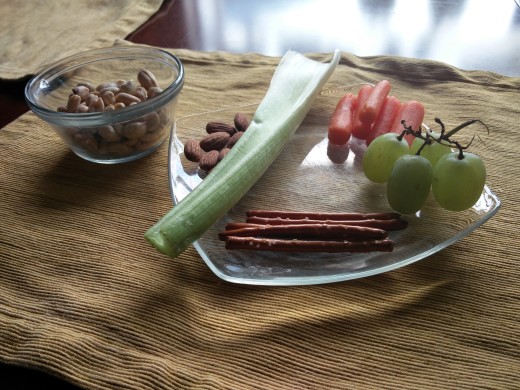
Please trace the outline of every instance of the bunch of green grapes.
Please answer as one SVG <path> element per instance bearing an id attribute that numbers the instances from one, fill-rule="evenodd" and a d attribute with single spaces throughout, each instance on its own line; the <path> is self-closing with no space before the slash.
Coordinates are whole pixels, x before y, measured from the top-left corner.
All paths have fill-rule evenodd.
<path id="1" fill-rule="evenodd" d="M 458 130 L 480 120 L 468 121 L 446 133 L 443 123 L 437 117 L 435 121 L 441 125 L 442 131 L 438 133 L 429 130 L 424 134 L 420 131 L 414 131 L 410 128 L 405 128 L 402 134 L 388 133 L 381 135 L 370 144 L 363 157 L 362 164 L 363 171 L 368 179 L 377 183 L 386 183 L 387 189 L 387 199 L 390 205 L 394 210 L 403 214 L 413 214 L 421 209 L 431 190 L 437 203 L 445 209 L 452 211 L 463 211 L 473 206 L 481 196 L 485 184 L 486 174 L 485 166 L 481 158 L 474 154 L 464 151 L 468 147 L 463 147 L 456 141 L 450 139 Z M 411 134 L 416 137 L 410 147 L 403 135 Z M 452 152 L 452 147 L 457 149 Z"/>

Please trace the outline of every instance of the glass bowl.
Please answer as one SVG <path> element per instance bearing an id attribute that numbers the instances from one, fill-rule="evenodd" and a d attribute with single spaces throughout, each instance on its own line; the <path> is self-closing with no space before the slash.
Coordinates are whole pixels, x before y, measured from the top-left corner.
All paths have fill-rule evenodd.
<path id="1" fill-rule="evenodd" d="M 107 164 L 120 163 L 135 160 L 150 154 L 160 146 L 168 137 L 175 119 L 176 104 L 184 81 L 184 68 L 180 60 L 172 54 L 156 48 L 119 46 L 88 51 L 65 58 L 51 65 L 30 79 L 25 88 L 25 98 L 31 110 L 54 129 L 75 154 L 89 161 Z"/>
<path id="2" fill-rule="evenodd" d="M 338 87 L 322 91 L 311 110 L 280 155 L 247 194 L 219 221 L 194 243 L 194 247 L 211 270 L 220 278 L 229 282 L 257 285 L 281 286 L 321 284 L 356 279 L 391 271 L 414 263 L 448 247 L 474 231 L 498 212 L 501 202 L 487 184 L 480 198 L 472 208 L 461 212 L 450 212 L 439 207 L 431 194 L 422 209 L 414 215 L 407 215 L 408 227 L 404 230 L 388 232 L 395 244 L 392 252 L 346 253 L 296 253 L 244 250 L 226 250 L 218 235 L 229 222 L 244 222 L 246 211 L 252 209 L 321 212 L 387 212 L 392 211 L 386 199 L 386 185 L 369 182 L 363 173 L 360 162 L 366 149 L 365 142 L 352 138 L 347 148 L 334 149 L 329 146 L 327 139 L 328 122 L 340 96 L 350 91 L 352 87 Z M 169 179 L 173 203 L 178 205 L 206 176 L 196 164 L 187 160 L 183 150 L 184 143 L 190 138 L 199 139 L 203 137 L 206 123 L 212 121 L 232 123 L 236 111 L 251 117 L 259 104 L 255 103 L 177 118 L 170 141 L 169 160 Z"/>

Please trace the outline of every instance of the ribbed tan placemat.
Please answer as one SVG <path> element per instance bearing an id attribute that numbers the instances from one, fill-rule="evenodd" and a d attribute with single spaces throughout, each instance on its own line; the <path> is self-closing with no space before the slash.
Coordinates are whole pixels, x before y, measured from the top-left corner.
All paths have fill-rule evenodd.
<path id="1" fill-rule="evenodd" d="M 29 0 L 27 1 L 3 1 L 1 6 L 0 27 L 0 79 L 13 80 L 37 73 L 44 66 L 67 56 L 89 49 L 111 46 L 116 38 L 123 39 L 151 17 L 160 7 L 162 0 L 94 0 L 80 1 L 58 0 L 47 1 L 41 0 Z"/>
<path id="2" fill-rule="evenodd" d="M 491 135 L 477 129 L 482 139 L 473 146 L 488 164 L 488 183 L 504 203 L 499 213 L 469 236 L 437 254 L 404 268 L 372 277 L 328 285 L 271 288 L 229 284 L 215 277 L 192 247 L 175 260 L 159 254 L 142 238 L 145 231 L 171 207 L 167 175 L 167 146 L 141 161 L 115 166 L 94 165 L 75 157 L 50 129 L 30 113 L 0 130 L 0 360 L 47 370 L 87 389 L 476 389 L 515 389 L 520 384 L 520 275 L 517 222 L 519 217 L 520 169 L 518 164 L 520 80 L 484 72 L 466 72 L 436 62 L 388 57 L 359 58 L 346 53 L 327 86 L 391 80 L 395 95 L 423 101 L 430 117 L 439 116 L 452 126 L 476 116 L 490 125 Z M 179 100 L 179 116 L 258 100 L 263 96 L 279 58 L 174 50 L 186 66 L 186 83 Z M 331 56 L 313 55 L 324 60 Z"/>

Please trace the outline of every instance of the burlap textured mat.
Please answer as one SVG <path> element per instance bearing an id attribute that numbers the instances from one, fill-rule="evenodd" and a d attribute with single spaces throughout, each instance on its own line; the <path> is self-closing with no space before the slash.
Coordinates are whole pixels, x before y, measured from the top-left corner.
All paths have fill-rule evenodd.
<path id="1" fill-rule="evenodd" d="M 12 80 L 22 78 L 35 73 L 48 64 L 70 55 L 89 49 L 111 46 L 116 38 L 123 39 L 151 17 L 160 7 L 162 0 L 116 0 L 112 1 L 100 0 L 79 1 L 57 0 L 48 1 L 31 0 L 27 1 L 2 1 L 2 12 L 0 19 L 0 79 Z"/>
<path id="2" fill-rule="evenodd" d="M 142 238 L 145 231 L 171 207 L 167 176 L 167 146 L 141 161 L 115 166 L 94 165 L 75 157 L 50 129 L 30 112 L 0 131 L 0 360 L 47 370 L 87 389 L 512 389 L 520 384 L 520 276 L 517 221 L 519 217 L 520 169 L 518 164 L 520 80 L 485 72 L 465 72 L 437 62 L 386 57 L 359 58 L 345 53 L 328 86 L 390 79 L 395 95 L 423 101 L 430 117 L 439 116 L 452 126 L 476 116 L 490 125 L 490 134 L 479 131 L 482 141 L 475 147 L 488 165 L 488 183 L 504 203 L 499 213 L 469 236 L 437 254 L 404 268 L 372 277 L 328 285 L 284 288 L 257 287 L 224 283 L 210 271 L 192 247 L 175 260 L 159 254 Z M 279 59 L 255 55 L 239 55 L 175 50 L 186 66 L 186 83 L 179 100 L 179 116 L 261 99 Z M 324 60 L 330 56 L 313 55 Z"/>

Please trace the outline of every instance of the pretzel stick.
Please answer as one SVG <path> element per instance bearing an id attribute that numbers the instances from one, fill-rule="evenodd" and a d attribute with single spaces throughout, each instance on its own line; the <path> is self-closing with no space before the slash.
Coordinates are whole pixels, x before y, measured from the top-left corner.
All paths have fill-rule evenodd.
<path id="1" fill-rule="evenodd" d="M 253 250 L 291 252 L 313 252 L 334 253 L 347 252 L 358 253 L 378 251 L 385 252 L 391 252 L 393 249 L 393 241 L 388 239 L 381 240 L 359 241 L 313 241 L 290 239 L 256 238 L 252 237 L 241 237 L 231 236 L 226 238 L 225 245 L 226 249 L 235 250 L 233 249 Z"/>
<path id="2" fill-rule="evenodd" d="M 407 227 L 407 221 L 402 219 L 396 219 L 378 220 L 374 219 L 358 220 L 345 221 L 329 220 L 311 220 L 309 219 L 297 220 L 285 218 L 265 218 L 252 216 L 247 218 L 246 221 L 248 223 L 268 225 L 279 225 L 302 224 L 318 224 L 323 223 L 331 225 L 334 224 L 354 226 L 361 226 L 382 229 L 389 231 L 397 230 L 401 230 Z"/>
<path id="3" fill-rule="evenodd" d="M 301 219 L 318 220 L 338 220 L 342 221 L 374 219 L 379 220 L 398 219 L 402 216 L 398 213 L 392 212 L 370 213 L 360 213 L 356 212 L 350 213 L 325 213 L 303 212 L 268 210 L 250 210 L 246 212 L 246 217 L 280 218 L 285 218 L 297 220 Z"/>
<path id="4" fill-rule="evenodd" d="M 327 239 L 335 239 L 363 241 L 369 239 L 383 239 L 387 237 L 387 232 L 382 229 L 334 224 L 302 224 L 280 225 L 246 225 L 247 226 L 231 229 L 226 228 L 224 232 L 219 232 L 219 238 L 224 241 L 228 236 L 285 238 L 283 237 L 314 239 L 322 238 Z"/>

